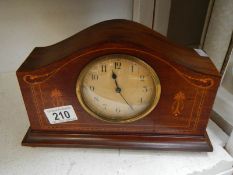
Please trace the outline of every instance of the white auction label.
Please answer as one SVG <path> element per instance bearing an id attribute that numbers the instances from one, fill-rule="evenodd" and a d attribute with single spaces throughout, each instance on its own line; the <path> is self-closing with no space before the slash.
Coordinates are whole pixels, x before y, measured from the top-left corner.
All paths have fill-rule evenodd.
<path id="1" fill-rule="evenodd" d="M 44 111 L 50 123 L 50 124 L 54 124 L 67 122 L 71 121 L 78 120 L 78 117 L 77 117 L 75 112 L 72 106 L 70 105 L 66 105 L 68 106 L 64 106 L 56 107 L 52 108 L 44 109 Z"/>
<path id="2" fill-rule="evenodd" d="M 204 57 L 208 57 L 208 55 L 201 49 L 194 49 L 200 56 Z"/>

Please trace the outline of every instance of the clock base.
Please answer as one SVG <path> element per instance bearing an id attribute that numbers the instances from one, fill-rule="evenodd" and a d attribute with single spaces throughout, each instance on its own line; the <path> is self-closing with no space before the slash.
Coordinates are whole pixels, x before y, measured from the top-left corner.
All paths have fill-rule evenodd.
<path id="1" fill-rule="evenodd" d="M 143 134 L 138 135 L 134 134 L 129 135 L 123 134 L 105 134 L 89 133 L 87 134 L 74 132 L 54 131 L 34 131 L 29 128 L 22 142 L 22 146 L 28 146 L 35 147 L 39 146 L 46 147 L 85 147 L 104 148 L 139 149 L 149 149 L 162 150 L 185 151 L 196 151 L 211 152 L 213 149 L 207 134 L 206 132 L 204 136 L 176 135 L 141 135 Z"/>

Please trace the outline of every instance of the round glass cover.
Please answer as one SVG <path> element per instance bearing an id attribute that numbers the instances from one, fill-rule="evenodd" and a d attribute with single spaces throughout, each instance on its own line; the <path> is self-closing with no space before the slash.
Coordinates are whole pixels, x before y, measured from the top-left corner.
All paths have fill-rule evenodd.
<path id="1" fill-rule="evenodd" d="M 122 54 L 112 54 L 97 58 L 87 65 L 81 72 L 77 81 L 76 88 L 77 97 L 82 107 L 92 116 L 105 121 L 121 123 L 124 122 L 131 122 L 146 116 L 148 114 L 155 108 L 160 98 L 161 88 L 159 78 L 153 69 L 143 61 L 133 56 Z"/>

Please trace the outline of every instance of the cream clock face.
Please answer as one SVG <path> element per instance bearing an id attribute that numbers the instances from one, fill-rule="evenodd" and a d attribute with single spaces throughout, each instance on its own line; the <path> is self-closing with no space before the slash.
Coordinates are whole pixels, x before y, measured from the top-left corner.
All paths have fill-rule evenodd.
<path id="1" fill-rule="evenodd" d="M 114 54 L 101 57 L 94 60 L 85 67 L 81 72 L 78 79 L 76 87 L 76 91 L 78 99 L 83 108 L 91 115 L 102 120 L 112 122 L 129 122 L 134 121 L 146 116 L 148 114 L 155 108 L 160 98 L 161 88 L 159 79 L 157 75 L 151 67 L 143 61 L 138 58 L 129 55 L 119 54 Z"/>

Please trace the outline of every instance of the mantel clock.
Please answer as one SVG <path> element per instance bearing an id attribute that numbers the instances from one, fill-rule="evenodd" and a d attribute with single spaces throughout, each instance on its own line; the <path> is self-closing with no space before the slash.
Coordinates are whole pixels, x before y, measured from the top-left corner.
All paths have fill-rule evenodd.
<path id="1" fill-rule="evenodd" d="M 46 47 L 35 48 L 17 71 L 17 75 L 30 123 L 30 127 L 23 140 L 22 145 L 29 146 L 94 147 L 114 148 L 147 149 L 203 151 L 211 151 L 212 147 L 206 132 L 206 128 L 220 79 L 220 75 L 214 65 L 206 55 L 202 55 L 191 48 L 186 48 L 169 41 L 162 35 L 140 24 L 125 20 L 109 20 L 94 25 L 59 43 Z"/>

